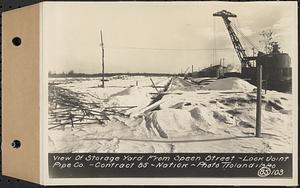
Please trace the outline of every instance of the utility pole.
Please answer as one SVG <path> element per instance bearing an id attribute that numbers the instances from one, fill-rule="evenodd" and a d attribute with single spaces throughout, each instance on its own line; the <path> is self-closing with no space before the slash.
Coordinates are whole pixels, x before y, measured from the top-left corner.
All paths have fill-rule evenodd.
<path id="1" fill-rule="evenodd" d="M 193 72 L 193 64 L 192 66 L 192 74 Z"/>
<path id="2" fill-rule="evenodd" d="M 103 41 L 102 30 L 100 30 L 101 43 L 100 44 L 101 48 L 101 52 L 102 60 L 101 58 L 102 64 L 102 83 L 101 87 L 105 88 L 104 87 L 104 45 Z"/>
<path id="3" fill-rule="evenodd" d="M 252 55 L 254 58 L 255 54 L 255 50 L 253 46 L 252 51 Z M 253 60 L 252 64 L 253 66 L 255 62 Z"/>
<path id="4" fill-rule="evenodd" d="M 261 135 L 261 100 L 262 82 L 262 65 L 260 61 L 258 60 L 256 61 L 257 77 L 257 98 L 256 115 L 256 137 L 260 137 Z"/>
<path id="5" fill-rule="evenodd" d="M 223 72 L 223 77 L 225 73 L 225 72 L 224 68 L 225 70 L 225 58 L 222 58 L 221 61 L 221 65 Z"/>

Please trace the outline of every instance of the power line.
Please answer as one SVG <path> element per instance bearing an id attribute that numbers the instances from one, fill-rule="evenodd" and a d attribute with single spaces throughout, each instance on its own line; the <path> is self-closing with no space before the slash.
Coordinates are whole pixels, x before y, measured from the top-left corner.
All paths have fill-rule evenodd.
<path id="1" fill-rule="evenodd" d="M 242 31 L 238 29 L 239 28 L 234 24 L 231 25 L 235 28 L 235 29 L 240 35 L 243 39 L 247 41 L 251 46 L 257 50 L 259 50 L 258 46 L 251 41 Z M 237 18 L 236 21 L 238 26 L 239 26 L 239 23 Z"/>
<path id="2" fill-rule="evenodd" d="M 136 50 L 144 50 L 161 51 L 205 51 L 220 50 L 218 51 L 227 50 L 232 50 L 232 48 L 217 48 L 219 49 L 211 48 L 158 48 L 142 47 L 118 47 L 106 46 L 106 49 L 116 49 L 123 50 L 121 49 Z"/>
<path id="3" fill-rule="evenodd" d="M 213 55 L 212 62 L 213 60 L 212 64 L 214 64 L 216 60 L 215 61 L 216 57 L 216 28 L 215 17 L 213 17 L 213 41 L 214 39 L 213 44 L 214 42 L 213 46 L 214 44 L 213 51 Z"/>
<path id="4" fill-rule="evenodd" d="M 233 24 L 232 26 L 234 27 L 238 34 L 240 34 L 240 35 L 242 38 L 243 39 L 247 42 L 253 47 L 257 48 L 255 44 L 246 37 L 245 34 L 244 35 L 242 31 L 238 29 L 238 27 Z"/>

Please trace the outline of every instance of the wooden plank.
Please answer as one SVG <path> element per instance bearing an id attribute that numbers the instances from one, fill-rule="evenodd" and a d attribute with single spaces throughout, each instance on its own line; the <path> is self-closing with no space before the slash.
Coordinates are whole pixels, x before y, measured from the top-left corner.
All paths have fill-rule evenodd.
<path id="1" fill-rule="evenodd" d="M 152 78 L 150 78 L 151 81 L 153 86 L 157 92 L 157 93 L 161 93 L 160 92 L 155 85 L 154 80 L 153 82 Z"/>
<path id="2" fill-rule="evenodd" d="M 154 109 L 155 109 L 161 105 L 161 104 L 165 102 L 163 101 L 159 100 L 161 101 L 157 101 L 157 102 L 150 105 L 141 110 L 136 114 L 133 116 L 138 116 L 151 111 Z"/>
<path id="3" fill-rule="evenodd" d="M 177 95 L 181 95 L 184 93 L 177 93 L 171 92 L 167 92 L 153 93 L 152 92 L 148 94 L 152 94 L 155 95 L 153 94 L 162 95 L 166 95 L 173 94 Z"/>
<path id="4" fill-rule="evenodd" d="M 219 92 L 223 94 L 227 94 L 240 93 L 246 93 L 242 91 L 225 91 L 223 92 Z"/>

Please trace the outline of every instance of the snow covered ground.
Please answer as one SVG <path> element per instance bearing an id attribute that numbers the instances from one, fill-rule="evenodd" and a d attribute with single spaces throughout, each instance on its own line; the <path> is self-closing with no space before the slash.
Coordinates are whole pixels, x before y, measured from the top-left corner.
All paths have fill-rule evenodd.
<path id="1" fill-rule="evenodd" d="M 100 78 L 76 78 L 50 79 L 49 83 L 54 83 L 59 87 L 72 91 L 85 94 L 85 101 L 101 103 L 103 107 L 118 106 L 137 106 L 126 111 L 127 116 L 113 115 L 102 124 L 93 124 L 58 127 L 49 130 L 48 135 L 50 152 L 131 152 L 135 153 L 190 152 L 255 152 L 259 153 L 270 152 L 292 152 L 292 95 L 269 90 L 262 98 L 262 138 L 254 138 L 255 126 L 256 88 L 240 78 L 213 79 L 209 82 L 200 82 L 203 80 L 186 80 L 182 78 L 158 77 L 151 77 L 157 88 L 152 87 L 150 77 L 136 76 L 121 76 L 111 78 L 106 83 L 105 88 L 98 87 L 101 83 Z M 170 83 L 168 90 L 164 91 L 164 87 Z M 158 89 L 160 94 L 156 95 Z M 49 127 L 53 126 L 49 122 Z"/>

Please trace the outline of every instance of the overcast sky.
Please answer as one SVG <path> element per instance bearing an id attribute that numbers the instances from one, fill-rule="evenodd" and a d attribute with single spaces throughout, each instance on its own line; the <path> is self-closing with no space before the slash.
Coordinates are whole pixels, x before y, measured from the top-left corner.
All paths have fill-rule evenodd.
<path id="1" fill-rule="evenodd" d="M 97 2 L 74 3 L 52 2 L 44 4 L 43 25 L 44 62 L 48 64 L 50 71 L 59 73 L 71 71 L 89 73 L 97 73 L 101 71 L 100 29 L 102 29 L 105 49 L 105 64 L 106 72 L 144 72 L 177 73 L 192 65 L 196 69 L 219 63 L 220 58 L 225 58 L 225 64 L 239 64 L 227 31 L 221 18 L 212 16 L 213 13 L 224 9 L 237 15 L 237 19 L 231 19 L 234 24 L 257 46 L 262 49 L 259 40 L 259 32 L 271 28 L 274 32 L 274 39 L 280 43 L 281 50 L 290 54 L 293 62 L 296 56 L 297 34 L 297 25 L 296 2 L 291 3 L 281 2 L 271 2 L 265 3 L 259 2 L 249 3 L 208 2 L 154 3 L 102 3 Z M 246 41 L 241 39 L 242 44 L 251 55 L 251 46 Z M 214 61 L 212 48 L 218 48 Z"/>

